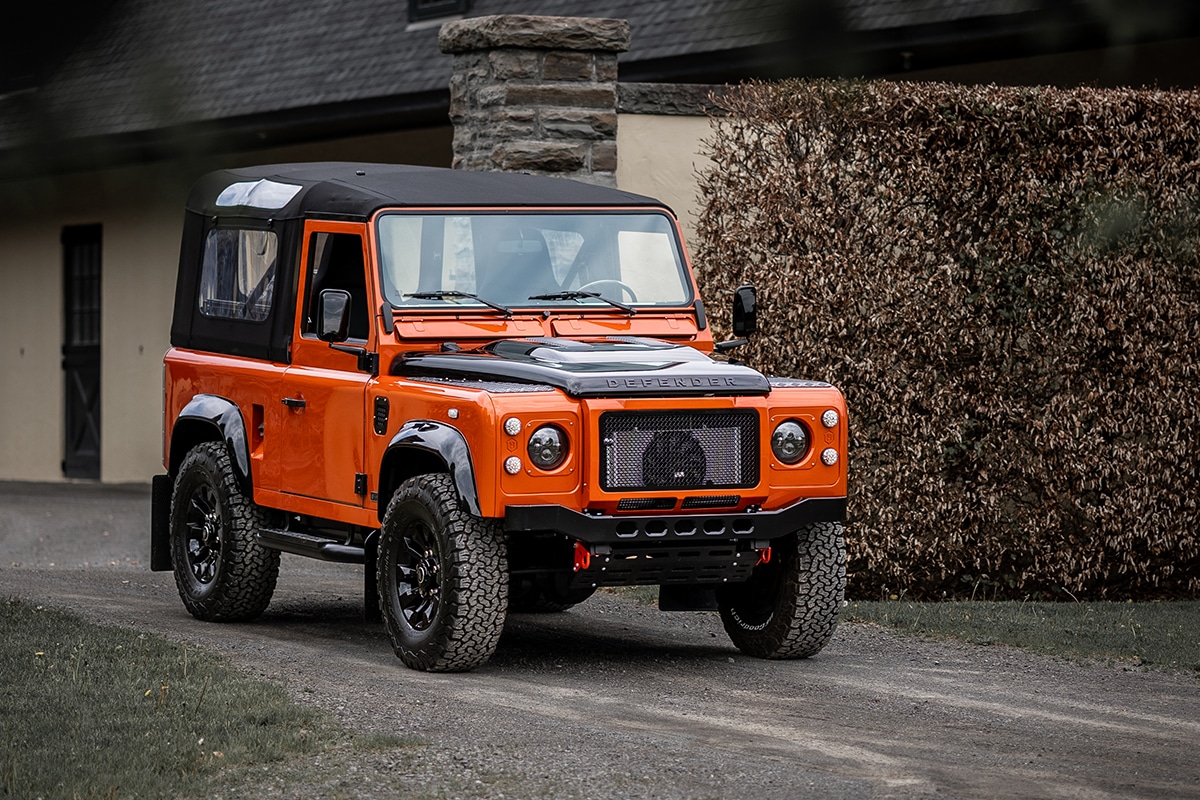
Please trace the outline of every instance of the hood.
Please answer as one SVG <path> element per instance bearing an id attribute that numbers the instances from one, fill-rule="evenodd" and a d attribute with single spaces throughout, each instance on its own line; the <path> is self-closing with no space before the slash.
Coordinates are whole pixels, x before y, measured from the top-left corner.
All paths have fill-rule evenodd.
<path id="1" fill-rule="evenodd" d="M 748 367 L 717 361 L 691 347 L 636 337 L 615 337 L 586 341 L 540 337 L 496 341 L 475 350 L 399 355 L 391 365 L 390 374 L 410 378 L 498 381 L 546 385 L 557 387 L 573 397 L 767 395 L 771 389 L 766 377 Z"/>

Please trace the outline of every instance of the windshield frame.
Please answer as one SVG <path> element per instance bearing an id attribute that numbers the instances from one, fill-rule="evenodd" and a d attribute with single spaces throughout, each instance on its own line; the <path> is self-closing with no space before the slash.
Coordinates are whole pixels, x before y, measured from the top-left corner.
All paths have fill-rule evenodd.
<path id="1" fill-rule="evenodd" d="M 395 312 L 403 314 L 425 314 L 443 312 L 458 315 L 465 313 L 495 315 L 495 303 L 522 313 L 596 313 L 630 315 L 621 309 L 631 307 L 641 312 L 670 311 L 692 308 L 696 301 L 697 293 L 689 259 L 676 217 L 665 207 L 641 206 L 577 207 L 560 206 L 486 207 L 444 207 L 387 207 L 373 215 L 370 227 L 378 267 L 376 278 L 380 295 Z M 392 284 L 389 256 L 386 252 L 382 225 L 386 219 L 396 217 L 485 217 L 503 218 L 511 224 L 519 223 L 521 217 L 542 218 L 555 216 L 591 218 L 609 216 L 656 218 L 662 220 L 666 228 L 646 232 L 667 234 L 681 297 L 660 301 L 634 300 L 611 279 L 602 280 L 603 286 L 593 289 L 599 296 L 541 300 L 518 297 L 493 298 L 482 292 L 472 292 L 479 300 L 445 289 L 446 297 L 417 299 L 410 297 L 415 291 L 435 293 L 439 290 L 419 286 L 411 292 L 403 292 Z M 529 294 L 578 291 L 578 287 L 560 287 L 549 292 L 533 291 Z M 573 276 L 569 273 L 563 277 L 568 280 Z"/>

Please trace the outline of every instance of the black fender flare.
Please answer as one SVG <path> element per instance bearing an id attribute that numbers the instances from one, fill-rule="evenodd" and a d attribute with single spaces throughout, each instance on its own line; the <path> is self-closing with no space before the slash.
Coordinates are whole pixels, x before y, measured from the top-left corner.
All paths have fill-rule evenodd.
<path id="1" fill-rule="evenodd" d="M 402 425 L 390 442 L 385 453 L 379 481 L 380 495 L 378 512 L 381 520 L 390 495 L 404 479 L 428 470 L 418 469 L 410 474 L 398 475 L 397 463 L 401 460 L 392 457 L 399 451 L 419 452 L 425 457 L 418 460 L 428 464 L 432 458 L 444 464 L 453 481 L 463 507 L 476 516 L 480 516 L 480 506 L 470 449 L 465 437 L 458 429 L 446 424 L 430 420 L 410 420 Z"/>
<path id="2" fill-rule="evenodd" d="M 174 421 L 169 464 L 170 475 L 174 476 L 187 451 L 201 441 L 222 440 L 228 447 L 237 479 L 243 492 L 249 497 L 253 496 L 248 439 L 243 417 L 238 406 L 230 400 L 211 394 L 197 394 L 186 404 Z M 202 428 L 210 428 L 215 435 L 202 436 L 188 435 L 180 436 L 180 432 L 198 424 Z"/>

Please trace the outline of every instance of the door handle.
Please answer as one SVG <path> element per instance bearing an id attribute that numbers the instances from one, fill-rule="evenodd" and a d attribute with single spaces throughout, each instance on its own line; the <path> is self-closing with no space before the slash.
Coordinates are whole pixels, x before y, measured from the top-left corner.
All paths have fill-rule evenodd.
<path id="1" fill-rule="evenodd" d="M 296 398 L 286 397 L 281 399 L 282 404 L 294 410 L 304 408 L 306 405 L 306 401 L 302 398 Z"/>

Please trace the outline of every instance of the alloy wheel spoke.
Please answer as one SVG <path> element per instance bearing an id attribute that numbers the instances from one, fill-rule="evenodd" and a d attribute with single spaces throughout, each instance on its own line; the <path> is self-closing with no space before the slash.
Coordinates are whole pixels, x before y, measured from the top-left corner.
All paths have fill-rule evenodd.
<path id="1" fill-rule="evenodd" d="M 409 617 L 410 624 L 415 628 L 420 629 L 426 628 L 432 621 L 432 613 L 435 603 L 430 599 L 426 599 L 414 609 Z"/>

